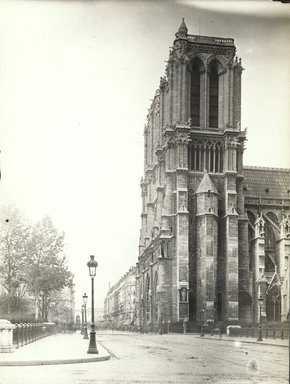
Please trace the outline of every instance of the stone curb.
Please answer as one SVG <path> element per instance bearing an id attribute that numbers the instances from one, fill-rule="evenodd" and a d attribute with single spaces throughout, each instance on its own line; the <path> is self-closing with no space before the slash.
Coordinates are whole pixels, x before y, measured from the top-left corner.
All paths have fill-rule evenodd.
<path id="1" fill-rule="evenodd" d="M 263 339 L 263 341 L 249 340 L 242 338 L 244 339 L 227 338 L 221 337 L 223 338 L 218 338 L 207 336 L 203 336 L 208 340 L 215 340 L 222 341 L 239 342 L 251 344 L 262 345 L 274 346 L 279 347 L 289 348 L 289 345 L 286 345 L 274 343 L 265 342 Z"/>
<path id="2" fill-rule="evenodd" d="M 105 356 L 96 357 L 84 358 L 61 359 L 55 360 L 54 359 L 48 360 L 39 360 L 23 361 L 25 360 L 18 361 L 14 361 L 0 362 L 0 366 L 28 366 L 47 365 L 51 365 L 70 364 L 87 363 L 105 361 L 110 359 L 110 355 L 109 354 Z"/>

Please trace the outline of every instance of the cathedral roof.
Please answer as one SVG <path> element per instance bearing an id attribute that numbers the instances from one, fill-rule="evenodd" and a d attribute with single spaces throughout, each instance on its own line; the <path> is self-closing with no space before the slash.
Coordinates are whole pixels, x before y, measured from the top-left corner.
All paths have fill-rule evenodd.
<path id="1" fill-rule="evenodd" d="M 244 189 L 245 197 L 281 199 L 290 199 L 290 169 L 280 168 L 274 168 L 254 167 L 244 166 L 243 173 L 245 177 L 244 184 Z"/>
<path id="2" fill-rule="evenodd" d="M 212 181 L 208 173 L 205 173 L 196 192 L 197 193 L 202 193 L 210 191 L 211 192 L 218 194 L 217 190 Z"/>

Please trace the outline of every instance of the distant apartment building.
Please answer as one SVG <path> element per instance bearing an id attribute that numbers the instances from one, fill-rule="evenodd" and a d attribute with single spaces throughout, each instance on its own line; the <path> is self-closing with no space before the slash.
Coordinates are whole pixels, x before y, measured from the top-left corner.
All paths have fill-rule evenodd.
<path id="1" fill-rule="evenodd" d="M 115 284 L 110 288 L 105 299 L 104 304 L 104 318 L 105 322 L 109 325 L 118 327 L 121 326 L 132 325 L 135 323 L 136 315 L 136 267 L 131 267 L 129 271 Z"/>

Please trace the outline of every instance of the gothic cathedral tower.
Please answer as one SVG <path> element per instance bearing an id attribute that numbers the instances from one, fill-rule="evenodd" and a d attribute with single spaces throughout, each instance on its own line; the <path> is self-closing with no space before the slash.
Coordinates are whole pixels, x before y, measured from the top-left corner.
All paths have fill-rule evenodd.
<path id="1" fill-rule="evenodd" d="M 137 279 L 138 310 L 137 317 L 140 326 L 152 326 L 166 319 L 172 322 L 179 322 L 185 319 L 200 321 L 202 315 L 204 321 L 238 321 L 241 313 L 250 317 L 251 305 L 239 306 L 239 293 L 244 292 L 250 295 L 250 281 L 248 265 L 248 219 L 244 211 L 243 172 L 243 152 L 246 135 L 241 129 L 241 85 L 242 65 L 235 55 L 236 51 L 233 38 L 226 38 L 189 35 L 183 19 L 171 49 L 166 69 L 166 76 L 162 78 L 149 111 L 145 128 L 145 160 L 144 177 L 141 181 L 142 197 L 143 201 Z"/>

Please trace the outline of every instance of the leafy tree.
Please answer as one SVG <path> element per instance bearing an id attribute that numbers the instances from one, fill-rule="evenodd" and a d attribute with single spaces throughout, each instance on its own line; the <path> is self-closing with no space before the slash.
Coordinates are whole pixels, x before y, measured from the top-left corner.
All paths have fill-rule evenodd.
<path id="1" fill-rule="evenodd" d="M 57 292 L 59 292 L 66 286 L 72 282 L 72 276 L 67 267 L 64 252 L 64 233 L 59 233 L 48 216 L 33 225 L 28 222 L 16 207 L 9 207 L 7 208 L 2 208 L 0 214 L 0 285 L 1 299 L 0 308 L 1 314 L 9 318 L 16 317 L 22 317 L 33 311 L 37 308 L 37 312 L 36 317 L 46 321 L 51 304 Z"/>
<path id="2" fill-rule="evenodd" d="M 5 308 L 2 307 L 2 311 L 8 315 L 11 313 L 21 311 L 27 305 L 26 294 L 24 283 L 26 279 L 24 272 L 24 267 L 26 260 L 27 245 L 30 234 L 30 226 L 17 208 L 11 206 L 1 210 L 0 216 L 1 217 L 0 224 L 0 275 L 3 291 L 2 303 L 5 303 Z"/>
<path id="3" fill-rule="evenodd" d="M 42 320 L 47 321 L 49 312 L 55 293 L 61 290 L 66 286 L 71 283 L 72 275 L 69 271 L 66 264 L 66 259 L 64 253 L 64 233 L 59 233 L 48 216 L 45 216 L 42 220 L 35 224 L 32 228 L 25 271 L 27 280 L 26 281 L 28 289 L 35 298 L 37 307 Z"/>

